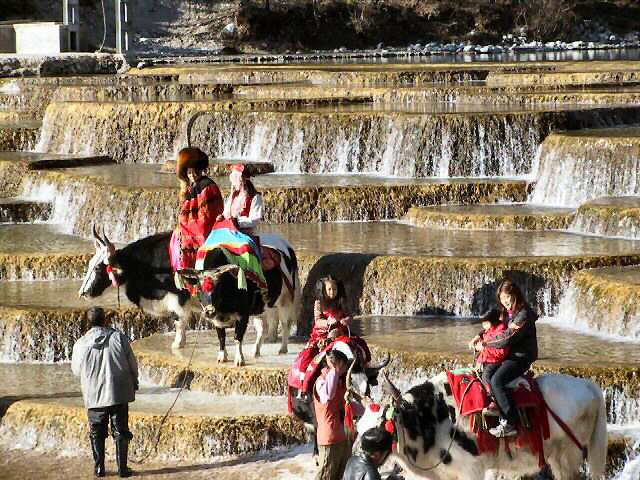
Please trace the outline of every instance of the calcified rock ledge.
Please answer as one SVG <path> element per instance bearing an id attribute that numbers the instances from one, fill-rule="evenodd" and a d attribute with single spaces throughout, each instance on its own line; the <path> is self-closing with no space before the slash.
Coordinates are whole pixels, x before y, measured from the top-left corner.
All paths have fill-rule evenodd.
<path id="1" fill-rule="evenodd" d="M 38 221 L 45 221 L 50 217 L 52 209 L 52 205 L 47 203 L 24 201 L 20 201 L 0 200 L 0 223 L 20 223 Z"/>
<path id="2" fill-rule="evenodd" d="M 448 229 L 489 230 L 540 230 L 567 229 L 574 216 L 574 211 L 570 209 L 537 209 L 522 205 L 507 206 L 497 205 L 463 207 L 455 205 L 435 207 L 412 207 L 402 219 L 413 226 Z"/>
<path id="3" fill-rule="evenodd" d="M 406 184 L 381 184 L 342 186 L 321 185 L 314 187 L 274 187 L 260 188 L 268 208 L 263 219 L 268 223 L 288 223 L 377 220 L 401 218 L 412 205 L 432 205 L 444 202 L 467 204 L 506 201 L 520 202 L 526 198 L 528 187 L 526 181 L 506 180 L 498 182 L 478 180 L 424 183 L 410 181 Z M 64 172 L 32 172 L 27 178 L 17 166 L 7 162 L 0 162 L 0 178 L 6 179 L 0 190 L 7 197 L 35 191 L 42 186 L 51 186 L 57 195 L 51 198 L 56 213 L 56 200 L 72 195 L 80 200 L 75 211 L 69 212 L 66 201 L 59 206 L 71 233 L 90 238 L 92 221 L 101 224 L 113 241 L 130 241 L 144 236 L 174 228 L 178 201 L 178 189 L 162 187 L 147 188 L 110 185 L 94 177 L 71 176 Z M 109 194 L 111 204 L 118 206 L 117 210 L 104 209 L 104 194 Z"/>
<path id="4" fill-rule="evenodd" d="M 425 380 L 447 369 L 452 369 L 469 366 L 471 359 L 470 355 L 464 356 L 445 353 L 409 352 L 370 344 L 373 356 L 385 356 L 388 352 L 393 360 L 387 369 L 392 378 L 401 378 L 404 384 L 408 386 Z M 582 367 L 576 366 L 570 366 L 539 360 L 534 365 L 533 370 L 538 374 L 550 372 L 559 373 L 590 379 L 600 386 L 604 390 L 623 392 L 626 398 L 633 399 L 640 395 L 640 366 L 636 365 L 625 367 L 619 366 L 605 366 L 601 367 L 588 365 Z"/>
<path id="5" fill-rule="evenodd" d="M 583 204 L 579 207 L 575 218 L 570 229 L 581 232 L 614 237 L 640 238 L 640 197 L 611 197 L 600 199 Z"/>
<path id="6" fill-rule="evenodd" d="M 209 176 L 214 177 L 220 177 L 229 175 L 231 173 L 233 165 L 239 163 L 245 165 L 251 175 L 261 175 L 275 172 L 274 171 L 273 163 L 265 162 L 254 162 L 242 160 L 232 161 L 221 161 L 217 159 L 212 159 L 209 164 L 208 171 Z M 168 160 L 162 165 L 161 172 L 176 175 L 176 161 L 172 160 Z"/>
<path id="7" fill-rule="evenodd" d="M 569 289 L 560 306 L 559 316 L 563 322 L 606 334 L 625 337 L 640 338 L 640 268 L 632 266 L 628 267 L 612 267 L 581 271 L 574 276 Z"/>
<path id="8" fill-rule="evenodd" d="M 567 71 L 559 72 L 521 73 L 490 72 L 486 79 L 486 84 L 491 87 L 516 85 L 520 86 L 529 85 L 543 85 L 552 87 L 557 86 L 564 87 L 569 85 L 574 86 L 607 85 L 635 85 L 640 84 L 640 70 L 636 67 L 635 69 L 615 70 L 610 71 L 574 72 Z"/>
<path id="9" fill-rule="evenodd" d="M 433 83 L 466 82 L 474 80 L 484 80 L 487 76 L 491 67 L 480 67 L 476 65 L 448 66 L 425 66 L 389 65 L 393 68 L 379 68 L 379 66 L 354 67 L 354 71 L 342 70 L 338 67 L 332 70 L 314 66 L 303 68 L 282 69 L 265 67 L 251 69 L 243 68 L 219 68 L 185 71 L 179 68 L 174 70 L 161 67 L 154 69 L 164 74 L 170 72 L 179 73 L 179 82 L 187 84 L 267 84 L 299 82 L 309 81 L 315 84 L 330 85 L 373 86 L 383 84 L 392 84 L 397 85 Z"/>
<path id="10" fill-rule="evenodd" d="M 564 290 L 574 275 L 582 269 L 608 265 L 632 265 L 640 262 L 640 255 L 628 255 L 593 257 L 554 257 L 487 258 L 374 256 L 363 254 L 329 254 L 310 262 L 301 256 L 304 289 L 303 296 L 304 305 L 312 305 L 313 287 L 316 280 L 330 273 L 344 282 L 352 311 L 364 314 L 383 315 L 452 314 L 461 316 L 484 313 L 494 299 L 493 284 L 507 274 L 523 286 L 528 301 L 544 315 L 553 314 Z M 300 325 L 299 333 L 307 332 L 309 325 Z M 311 311 L 306 311 L 304 319 L 312 318 Z M 313 265 L 305 276 L 309 264 Z M 460 289 L 467 293 L 461 295 Z"/>
<path id="11" fill-rule="evenodd" d="M 0 150 L 31 150 L 35 147 L 37 140 L 40 126 L 40 122 L 23 121 L 10 123 L 0 123 Z"/>
<path id="12" fill-rule="evenodd" d="M 0 280 L 44 280 L 67 279 L 81 278 L 93 254 L 63 253 L 27 253 L 21 254 L 0 252 Z"/>
<path id="13" fill-rule="evenodd" d="M 554 91 L 544 91 L 550 87 L 546 85 L 537 86 L 533 85 L 525 87 L 514 86 L 506 87 L 469 87 L 461 86 L 409 88 L 391 88 L 383 90 L 370 91 L 374 101 L 384 103 L 395 103 L 400 102 L 406 104 L 428 102 L 441 102 L 495 105 L 529 105 L 552 104 L 602 105 L 625 104 L 637 104 L 640 100 L 640 89 L 636 87 L 583 90 L 563 90 L 560 86 Z"/>
<path id="14" fill-rule="evenodd" d="M 186 376 L 188 380 L 187 384 L 191 390 L 200 391 L 223 395 L 239 394 L 244 395 L 283 395 L 287 390 L 287 367 L 268 367 L 256 366 L 239 368 L 226 366 L 217 366 L 213 354 L 210 359 L 209 365 L 203 362 L 196 362 L 187 370 L 189 350 L 180 358 L 172 355 L 141 349 L 144 344 L 144 340 L 140 344 L 135 346 L 136 355 L 142 374 L 156 384 L 172 387 L 181 386 Z M 247 353 L 252 349 L 247 343 L 246 347 Z M 229 354 L 234 354 L 231 348 Z"/>
<path id="15" fill-rule="evenodd" d="M 12 307 L 0 306 L 0 358 L 11 361 L 42 361 L 49 362 L 70 360 L 74 342 L 87 330 L 86 309 L 25 307 Z M 110 309 L 106 310 L 107 317 L 113 326 L 123 331 L 132 339 L 145 337 L 154 333 L 172 330 L 175 322 L 168 318 L 160 319 L 147 316 L 140 309 L 130 307 L 119 310 Z"/>
<path id="16" fill-rule="evenodd" d="M 170 416 L 162 428 L 158 446 L 154 449 L 157 432 L 163 416 L 129 412 L 129 426 L 135 439 L 130 445 L 130 458 L 139 458 L 149 452 L 152 459 L 187 461 L 205 461 L 222 455 L 243 455 L 277 447 L 306 443 L 303 425 L 287 415 L 262 415 L 231 417 Z M 25 448 L 49 450 L 54 447 L 56 451 L 89 453 L 88 430 L 85 409 L 57 404 L 52 402 L 40 402 L 33 400 L 22 400 L 11 404 L 2 418 L 0 437 L 11 440 L 12 444 L 18 443 Z M 107 440 L 107 455 L 113 456 L 113 442 Z"/>

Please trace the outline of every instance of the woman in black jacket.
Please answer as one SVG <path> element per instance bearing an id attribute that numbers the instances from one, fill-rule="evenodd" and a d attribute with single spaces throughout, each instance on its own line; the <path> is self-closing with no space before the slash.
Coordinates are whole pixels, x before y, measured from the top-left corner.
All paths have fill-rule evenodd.
<path id="1" fill-rule="evenodd" d="M 509 280 L 505 279 L 500 284 L 496 293 L 497 308 L 494 314 L 507 326 L 506 330 L 492 338 L 475 342 L 476 351 L 482 351 L 484 347 L 505 348 L 509 351 L 507 358 L 500 364 L 487 365 L 492 371 L 484 373 L 483 377 L 490 379 L 492 392 L 502 416 L 498 426 L 490 430 L 491 434 L 497 437 L 505 437 L 517 434 L 515 426 L 517 415 L 510 393 L 506 387 L 510 382 L 527 372 L 532 364 L 538 357 L 537 333 L 535 323 L 539 316 L 527 304 L 521 291 L 518 286 Z"/>

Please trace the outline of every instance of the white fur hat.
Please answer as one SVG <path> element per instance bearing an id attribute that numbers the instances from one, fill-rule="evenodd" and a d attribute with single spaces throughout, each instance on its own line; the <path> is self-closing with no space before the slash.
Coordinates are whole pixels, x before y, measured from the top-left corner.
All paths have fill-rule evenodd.
<path id="1" fill-rule="evenodd" d="M 342 341 L 338 341 L 340 342 L 337 342 L 333 345 L 332 350 L 337 350 L 344 354 L 350 362 L 354 359 L 354 355 L 351 349 L 348 345 L 348 344 Z"/>

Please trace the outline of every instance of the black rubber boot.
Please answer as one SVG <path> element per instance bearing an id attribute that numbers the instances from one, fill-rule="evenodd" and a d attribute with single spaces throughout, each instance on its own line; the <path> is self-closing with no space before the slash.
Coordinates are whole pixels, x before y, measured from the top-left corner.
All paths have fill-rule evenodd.
<path id="1" fill-rule="evenodd" d="M 96 477 L 104 477 L 106 472 L 104 463 L 105 457 L 105 438 L 103 437 L 95 438 L 94 436 L 90 438 L 94 463 L 94 473 Z"/>
<path id="2" fill-rule="evenodd" d="M 129 469 L 127 465 L 128 455 L 128 447 L 129 439 L 123 436 L 121 436 L 115 439 L 116 453 L 116 458 L 118 469 L 118 473 L 120 478 L 126 478 L 132 476 L 133 474 L 132 470 Z"/>

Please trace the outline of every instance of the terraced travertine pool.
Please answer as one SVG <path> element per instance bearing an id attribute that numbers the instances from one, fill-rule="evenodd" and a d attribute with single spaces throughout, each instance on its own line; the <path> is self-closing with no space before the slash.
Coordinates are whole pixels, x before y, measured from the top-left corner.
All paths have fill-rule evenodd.
<path id="1" fill-rule="evenodd" d="M 390 374 L 404 388 L 442 370 L 470 363 L 465 345 L 478 328 L 477 317 L 494 303 L 496 284 L 505 274 L 523 286 L 528 302 L 542 314 L 538 326 L 541 353 L 535 372 L 561 372 L 593 379 L 605 392 L 610 436 L 608 480 L 636 480 L 640 458 L 640 353 L 638 206 L 638 147 L 640 70 L 635 62 L 617 61 L 378 65 L 172 66 L 134 71 L 128 76 L 16 79 L 0 96 L 0 159 L 0 474 L 2 478 L 83 478 L 89 470 L 85 420 L 77 379 L 71 376 L 68 362 L 73 344 L 85 329 L 84 309 L 93 303 L 105 307 L 114 324 L 130 336 L 143 373 L 143 386 L 131 410 L 134 458 L 153 450 L 150 460 L 135 469 L 158 478 L 313 478 L 315 469 L 302 425 L 286 414 L 286 370 L 305 343 L 315 280 L 331 272 L 345 283 L 348 307 L 359 316 L 353 329 L 368 341 L 376 358 L 391 354 Z M 118 246 L 175 225 L 178 187 L 169 162 L 187 142 L 204 149 L 215 162 L 215 180 L 227 194 L 229 162 L 251 162 L 262 173 L 254 179 L 267 204 L 261 231 L 284 235 L 297 251 L 304 305 L 287 355 L 277 355 L 278 344 L 268 341 L 260 358 L 252 358 L 253 330 L 246 339 L 246 368 L 214 364 L 217 345 L 212 332 L 202 323 L 188 333 L 186 349 L 172 351 L 173 320 L 150 318 L 113 289 L 92 303 L 77 297 L 78 286 L 92 252 L 91 229 L 97 223 Z M 181 384 L 185 385 L 168 420 L 159 427 Z"/>

